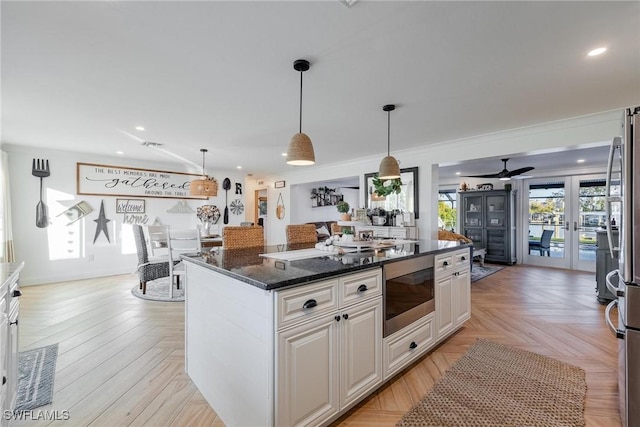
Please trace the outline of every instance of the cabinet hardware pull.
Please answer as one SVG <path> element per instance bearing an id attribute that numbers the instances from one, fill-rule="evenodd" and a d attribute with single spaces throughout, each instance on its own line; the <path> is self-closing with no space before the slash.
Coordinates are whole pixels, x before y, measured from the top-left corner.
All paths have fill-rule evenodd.
<path id="1" fill-rule="evenodd" d="M 312 308 L 317 306 L 317 301 L 314 299 L 310 299 L 303 304 L 303 308 L 306 309 Z"/>
<path id="2" fill-rule="evenodd" d="M 10 322 L 9 325 L 18 325 L 18 320 L 17 318 L 14 322 Z"/>
<path id="3" fill-rule="evenodd" d="M 448 261 L 443 261 L 443 266 L 448 266 L 449 265 Z"/>
<path id="4" fill-rule="evenodd" d="M 349 316 L 347 315 L 349 314 L 344 314 L 343 317 L 346 321 L 347 320 Z"/>
<path id="5" fill-rule="evenodd" d="M 339 322 L 341 318 L 339 315 L 336 315 L 334 318 L 335 320 Z"/>
<path id="6" fill-rule="evenodd" d="M 7 380 L 6 376 L 3 376 L 2 379 L 2 385 L 6 384 Z"/>
<path id="7" fill-rule="evenodd" d="M 465 261 L 466 259 L 465 255 L 464 257 L 463 255 L 461 258 L 462 261 Z"/>
<path id="8" fill-rule="evenodd" d="M 418 345 L 414 342 L 412 341 L 409 347 L 410 349 L 414 349 L 417 348 Z"/>
<path id="9" fill-rule="evenodd" d="M 14 297 L 18 297 L 22 296 L 22 294 L 20 290 L 14 290 L 12 296 Z"/>
<path id="10" fill-rule="evenodd" d="M 362 284 L 357 288 L 357 292 L 364 292 L 368 290 L 368 287 L 364 284 Z"/>

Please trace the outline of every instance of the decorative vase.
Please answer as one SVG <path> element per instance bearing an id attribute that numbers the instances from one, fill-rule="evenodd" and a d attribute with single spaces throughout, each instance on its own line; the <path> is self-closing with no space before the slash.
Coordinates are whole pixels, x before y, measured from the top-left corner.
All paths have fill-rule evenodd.
<path id="1" fill-rule="evenodd" d="M 208 236 L 210 235 L 210 231 L 211 223 L 207 221 L 204 221 L 203 224 L 202 231 L 202 235 L 204 236 Z"/>

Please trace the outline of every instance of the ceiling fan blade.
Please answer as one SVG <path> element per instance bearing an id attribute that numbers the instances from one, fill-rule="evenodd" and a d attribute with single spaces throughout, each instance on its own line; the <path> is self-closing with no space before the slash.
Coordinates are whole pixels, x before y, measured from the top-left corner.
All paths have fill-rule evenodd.
<path id="1" fill-rule="evenodd" d="M 464 177 L 482 178 L 499 178 L 502 176 L 499 174 L 485 174 L 483 175 L 467 175 Z"/>
<path id="2" fill-rule="evenodd" d="M 511 177 L 525 173 L 534 169 L 534 167 L 525 167 L 523 168 L 517 169 L 509 172 L 505 175 L 508 177 Z"/>

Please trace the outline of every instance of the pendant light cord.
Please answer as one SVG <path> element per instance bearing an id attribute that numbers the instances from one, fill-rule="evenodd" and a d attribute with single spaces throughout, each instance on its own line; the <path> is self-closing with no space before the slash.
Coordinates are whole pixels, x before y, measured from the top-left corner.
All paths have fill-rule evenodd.
<path id="1" fill-rule="evenodd" d="M 390 156 L 390 111 L 388 111 L 388 156 Z"/>
<path id="2" fill-rule="evenodd" d="M 302 97 L 303 77 L 303 71 L 300 71 L 300 101 L 299 110 L 300 114 L 299 119 L 299 133 L 302 133 Z"/>

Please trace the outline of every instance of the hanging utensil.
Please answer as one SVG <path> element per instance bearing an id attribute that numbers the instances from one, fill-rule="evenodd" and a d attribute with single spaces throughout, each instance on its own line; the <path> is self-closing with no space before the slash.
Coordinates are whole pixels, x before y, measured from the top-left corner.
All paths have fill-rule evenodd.
<path id="1" fill-rule="evenodd" d="M 50 176 L 49 160 L 41 159 L 35 159 L 34 157 L 32 165 L 32 175 L 40 178 L 40 198 L 36 208 L 36 226 L 39 228 L 46 228 L 49 224 L 47 207 L 43 200 L 43 178 Z"/>
<path id="2" fill-rule="evenodd" d="M 279 219 L 284 219 L 285 215 L 285 208 L 282 193 L 279 193 L 277 201 L 276 212 L 276 217 Z"/>
<path id="3" fill-rule="evenodd" d="M 228 191 L 231 187 L 231 182 L 229 178 L 225 178 L 223 182 L 223 188 L 225 191 L 225 203 L 224 218 L 223 220 L 224 224 L 228 224 L 229 220 L 229 211 L 227 197 L 228 199 Z"/>

